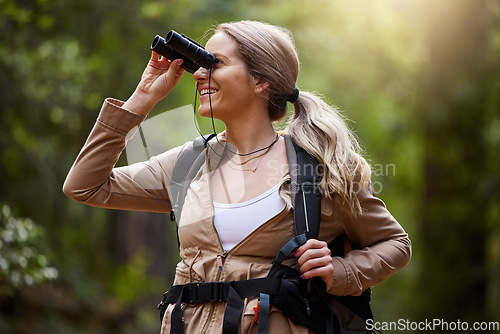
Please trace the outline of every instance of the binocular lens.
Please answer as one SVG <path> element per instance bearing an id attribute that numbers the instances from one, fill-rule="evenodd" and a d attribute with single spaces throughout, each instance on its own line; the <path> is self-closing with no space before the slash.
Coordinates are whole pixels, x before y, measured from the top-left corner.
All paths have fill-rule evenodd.
<path id="1" fill-rule="evenodd" d="M 212 67 L 215 62 L 215 56 L 208 52 L 199 44 L 185 36 L 171 30 L 167 35 L 165 39 L 157 35 L 154 39 L 151 45 L 151 49 L 170 60 L 179 59 L 183 59 L 184 61 L 182 67 L 189 72 L 193 73 L 201 66 L 208 69 Z"/>
<path id="2" fill-rule="evenodd" d="M 200 66 L 195 63 L 179 53 L 168 47 L 165 41 L 161 36 L 157 35 L 154 39 L 151 45 L 151 49 L 159 54 L 164 57 L 172 61 L 175 59 L 182 59 L 184 63 L 180 66 L 189 72 L 193 73 L 197 71 Z"/>
<path id="3" fill-rule="evenodd" d="M 183 35 L 181 35 L 176 32 L 171 30 L 165 38 L 167 45 L 171 48 L 178 52 L 187 57 L 199 65 L 207 69 L 213 66 L 215 62 L 215 56 L 205 50 L 202 46 L 188 38 Z"/>

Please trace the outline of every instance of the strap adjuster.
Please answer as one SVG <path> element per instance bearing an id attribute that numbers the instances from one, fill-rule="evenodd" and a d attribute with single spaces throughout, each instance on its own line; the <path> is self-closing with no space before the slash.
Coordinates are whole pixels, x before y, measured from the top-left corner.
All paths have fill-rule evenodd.
<path id="1" fill-rule="evenodd" d="M 188 294 L 188 298 L 190 303 L 199 303 L 210 302 L 215 303 L 224 301 L 224 282 L 196 282 L 189 284 Z"/>
<path id="2" fill-rule="evenodd" d="M 213 303 L 220 302 L 224 301 L 224 286 L 223 282 L 212 282 L 212 297 L 211 302 Z"/>

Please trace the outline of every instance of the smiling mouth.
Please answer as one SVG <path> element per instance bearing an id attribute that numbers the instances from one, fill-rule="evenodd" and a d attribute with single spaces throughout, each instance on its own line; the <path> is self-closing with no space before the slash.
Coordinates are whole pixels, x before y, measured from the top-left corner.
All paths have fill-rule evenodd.
<path id="1" fill-rule="evenodd" d="M 218 92 L 218 90 L 214 89 L 204 89 L 200 91 L 200 96 L 203 96 L 209 94 L 214 94 Z"/>

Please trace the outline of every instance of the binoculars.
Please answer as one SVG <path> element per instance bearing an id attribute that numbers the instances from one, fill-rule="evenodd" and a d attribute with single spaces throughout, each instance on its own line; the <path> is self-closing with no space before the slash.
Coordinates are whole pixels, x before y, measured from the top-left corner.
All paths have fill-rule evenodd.
<path id="1" fill-rule="evenodd" d="M 205 50 L 203 46 L 197 43 L 186 36 L 178 33 L 171 29 L 166 36 L 165 39 L 158 35 L 154 39 L 151 45 L 151 50 L 172 61 L 175 59 L 182 59 L 184 63 L 180 66 L 192 74 L 201 67 L 208 69 L 210 69 L 216 61 L 215 56 Z"/>

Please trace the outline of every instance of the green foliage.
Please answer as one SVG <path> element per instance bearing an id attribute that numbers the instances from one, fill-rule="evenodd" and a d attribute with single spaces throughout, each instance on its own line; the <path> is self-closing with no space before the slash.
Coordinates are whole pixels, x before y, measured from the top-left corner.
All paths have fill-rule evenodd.
<path id="1" fill-rule="evenodd" d="M 132 304 L 146 295 L 153 294 L 158 291 L 158 286 L 161 286 L 162 281 L 147 274 L 147 270 L 151 265 L 151 255 L 149 250 L 145 248 L 137 250 L 128 261 L 126 264 L 118 266 L 115 272 L 109 277 L 108 284 L 108 290 L 112 296 L 128 304 Z"/>
<path id="2" fill-rule="evenodd" d="M 33 286 L 43 282 L 58 278 L 58 271 L 54 267 L 48 266 L 48 258 L 40 252 L 45 242 L 44 237 L 44 230 L 28 218 L 19 218 L 12 215 L 10 207 L 6 204 L 2 204 L 0 215 L 0 250 L 1 254 L 0 261 L 0 297 L 13 294 L 26 286 Z"/>

